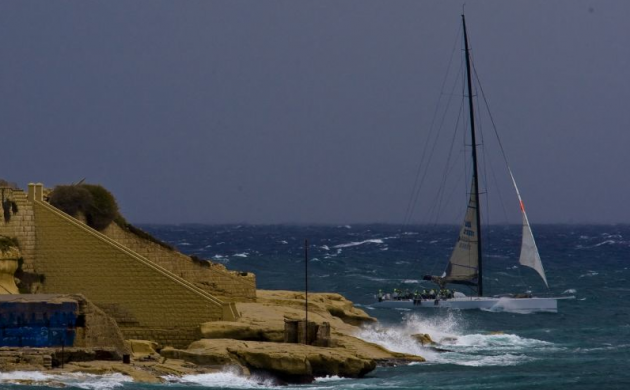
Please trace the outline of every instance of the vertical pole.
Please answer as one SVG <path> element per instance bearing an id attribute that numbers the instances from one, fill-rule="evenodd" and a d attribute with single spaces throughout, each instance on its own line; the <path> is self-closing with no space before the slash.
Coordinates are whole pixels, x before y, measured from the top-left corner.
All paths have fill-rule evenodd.
<path id="1" fill-rule="evenodd" d="M 61 367 L 63 370 L 64 366 L 64 358 L 65 340 L 65 330 L 62 337 L 62 341 L 61 358 Z"/>
<path id="2" fill-rule="evenodd" d="M 472 89 L 471 74 L 470 57 L 465 18 L 463 14 L 462 17 L 463 27 L 464 33 L 467 75 L 468 99 L 471 131 L 472 151 L 474 174 L 473 176 L 475 189 L 474 191 L 476 200 L 476 209 L 477 213 L 476 217 L 478 261 L 478 296 L 483 296 L 482 263 L 482 251 L 481 228 L 481 218 L 479 192 L 478 167 L 477 158 L 477 149 L 475 127 L 473 102 Z"/>
<path id="3" fill-rule="evenodd" d="M 304 249 L 305 257 L 305 326 L 304 331 L 305 345 L 308 345 L 308 239 L 305 239 Z"/>

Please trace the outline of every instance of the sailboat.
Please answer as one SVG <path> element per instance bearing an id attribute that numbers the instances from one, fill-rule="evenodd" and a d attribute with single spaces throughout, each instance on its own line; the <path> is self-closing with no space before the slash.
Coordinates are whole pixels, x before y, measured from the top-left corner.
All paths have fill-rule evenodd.
<path id="1" fill-rule="evenodd" d="M 473 171 L 469 198 L 463 224 L 460 230 L 458 239 L 445 271 L 442 275 L 425 275 L 422 279 L 434 282 L 437 288 L 429 293 L 407 295 L 395 293 L 383 295 L 379 292 L 378 301 L 372 306 L 379 307 L 402 308 L 418 308 L 481 309 L 495 311 L 542 311 L 557 312 L 558 299 L 564 299 L 568 297 L 534 297 L 529 294 L 514 294 L 502 296 L 484 296 L 483 275 L 483 263 L 481 214 L 479 198 L 479 183 L 476 136 L 471 75 L 471 63 L 465 17 L 462 15 L 464 37 L 470 131 L 472 144 Z M 508 171 L 519 201 L 522 218 L 522 238 L 519 262 L 520 264 L 534 269 L 548 288 L 547 279 L 520 193 L 511 170 L 508 164 Z M 476 292 L 476 296 L 466 296 L 460 292 L 453 293 L 445 287 L 449 284 L 467 285 Z"/>

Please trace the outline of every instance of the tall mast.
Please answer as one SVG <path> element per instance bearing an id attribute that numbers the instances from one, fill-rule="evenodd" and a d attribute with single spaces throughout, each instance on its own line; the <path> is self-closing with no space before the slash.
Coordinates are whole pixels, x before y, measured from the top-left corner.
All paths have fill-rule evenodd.
<path id="1" fill-rule="evenodd" d="M 471 74 L 470 56 L 469 49 L 467 32 L 466 27 L 465 17 L 462 13 L 462 18 L 465 44 L 465 48 L 467 75 L 467 83 L 470 123 L 472 147 L 474 191 L 476 202 L 477 218 L 476 218 L 478 259 L 478 296 L 483 296 L 482 261 L 481 219 L 479 189 L 477 151 L 475 128 Z"/>

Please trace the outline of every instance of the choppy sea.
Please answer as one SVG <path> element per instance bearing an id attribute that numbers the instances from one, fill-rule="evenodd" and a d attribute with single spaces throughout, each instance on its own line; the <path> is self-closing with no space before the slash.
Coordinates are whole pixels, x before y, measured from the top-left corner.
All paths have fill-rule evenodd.
<path id="1" fill-rule="evenodd" d="M 530 291 L 539 295 L 576 296 L 571 300 L 559 301 L 559 313 L 526 313 L 471 311 L 407 311 L 370 308 L 378 289 L 423 289 L 422 274 L 443 272 L 457 233 L 457 226 L 414 226 L 402 228 L 390 225 L 317 226 L 181 225 L 142 225 L 141 227 L 184 252 L 224 263 L 230 269 L 251 271 L 257 274 L 258 288 L 304 290 L 304 240 L 309 239 L 309 291 L 341 293 L 380 321 L 378 325 L 361 330 L 358 337 L 380 344 L 392 350 L 418 354 L 426 358 L 428 362 L 396 367 L 380 367 L 362 379 L 320 378 L 313 384 L 288 387 L 309 389 L 630 389 L 630 225 L 542 225 L 533 227 L 550 286 L 548 290 L 534 271 L 517 266 L 521 226 L 493 226 L 487 230 L 485 285 L 487 295 Z M 92 389 L 258 389 L 273 388 L 268 382 L 240 377 L 230 372 L 173 379 L 169 384 L 151 385 L 133 383 L 125 376 L 70 375 L 48 378 L 73 388 Z M 428 333 L 435 340 L 449 340 L 443 353 L 410 343 L 409 334 Z M 10 379 L 44 379 L 46 373 L 0 373 L 0 388 L 31 388 L 7 383 Z"/>

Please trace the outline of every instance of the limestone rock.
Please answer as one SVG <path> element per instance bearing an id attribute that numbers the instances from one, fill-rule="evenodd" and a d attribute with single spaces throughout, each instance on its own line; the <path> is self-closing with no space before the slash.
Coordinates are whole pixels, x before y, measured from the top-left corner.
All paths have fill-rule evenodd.
<path id="1" fill-rule="evenodd" d="M 261 324 L 254 324 L 241 322 L 221 321 L 202 323 L 201 330 L 202 338 L 213 339 L 219 339 L 228 338 L 238 340 L 263 341 L 273 341 L 280 342 L 283 338 L 283 328 L 268 326 Z"/>
<path id="2" fill-rule="evenodd" d="M 21 256 L 20 251 L 17 247 L 12 246 L 0 251 L 0 294 L 19 294 L 19 291 L 15 281 L 14 275 L 18 268 L 18 260 Z"/>
<path id="3" fill-rule="evenodd" d="M 198 364 L 215 365 L 241 365 L 253 370 L 264 370 L 290 382 L 300 382 L 312 380 L 315 376 L 336 375 L 346 377 L 360 377 L 373 370 L 376 366 L 375 360 L 358 357 L 353 352 L 337 348 L 324 348 L 299 344 L 247 341 L 239 341 L 224 339 L 204 340 L 191 343 L 187 350 L 178 350 L 171 348 L 166 348 L 161 352 L 162 356 L 181 359 Z"/>
<path id="4" fill-rule="evenodd" d="M 436 344 L 431 338 L 429 334 L 415 334 L 411 336 L 413 338 L 422 345 L 434 345 Z"/>
<path id="5" fill-rule="evenodd" d="M 159 345 L 155 342 L 146 340 L 137 340 L 132 339 L 128 340 L 125 340 L 125 344 L 126 348 L 130 351 L 135 359 L 139 359 L 156 356 L 154 357 L 160 356 L 155 350 L 159 349 Z"/>
<path id="6" fill-rule="evenodd" d="M 367 323 L 375 323 L 376 319 L 368 315 L 362 310 L 354 307 L 353 303 L 337 293 L 310 293 L 308 297 L 309 303 L 309 311 L 318 312 L 326 312 L 340 319 L 349 325 L 360 326 Z M 305 300 L 304 293 L 292 291 L 274 290 L 257 290 L 257 302 L 277 305 L 282 306 L 291 306 L 297 308 L 303 308 Z"/>
<path id="7" fill-rule="evenodd" d="M 440 340 L 439 344 L 451 344 L 451 345 L 456 343 L 457 341 L 457 337 L 445 337 L 441 339 Z"/>

